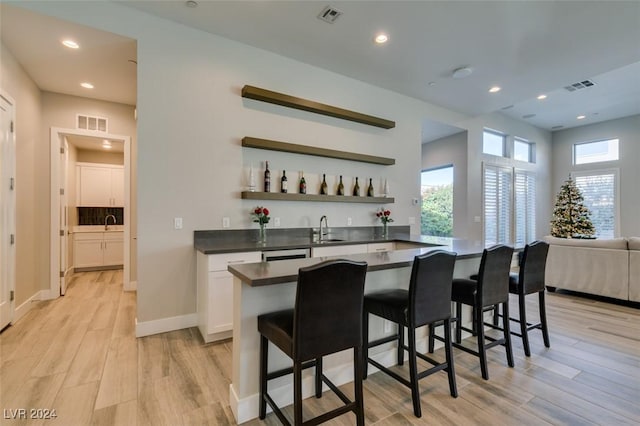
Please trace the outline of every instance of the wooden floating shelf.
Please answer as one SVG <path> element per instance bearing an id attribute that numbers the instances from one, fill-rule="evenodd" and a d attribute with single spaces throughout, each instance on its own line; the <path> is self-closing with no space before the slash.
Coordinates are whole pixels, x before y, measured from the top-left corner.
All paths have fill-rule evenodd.
<path id="1" fill-rule="evenodd" d="M 256 87 L 248 85 L 245 85 L 242 90 L 242 97 L 265 102 L 296 109 L 350 121 L 386 129 L 395 128 L 395 122 L 377 117 L 356 112 L 300 98 Z"/>
<path id="2" fill-rule="evenodd" d="M 281 193 L 271 192 L 254 192 L 244 191 L 240 194 L 242 199 L 266 200 L 293 201 L 304 201 L 327 202 L 367 203 L 386 204 L 395 202 L 394 198 L 388 197 L 375 197 L 353 196 L 324 195 L 316 194 Z"/>
<path id="3" fill-rule="evenodd" d="M 289 143 L 271 140 L 249 137 L 242 138 L 242 146 L 246 147 L 285 152 L 332 158 L 338 159 L 349 160 L 382 165 L 394 165 L 396 159 L 342 151 Z"/>

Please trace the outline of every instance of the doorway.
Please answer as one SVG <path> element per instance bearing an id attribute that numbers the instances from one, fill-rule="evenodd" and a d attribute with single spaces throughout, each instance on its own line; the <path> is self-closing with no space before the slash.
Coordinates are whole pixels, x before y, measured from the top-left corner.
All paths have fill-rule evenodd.
<path id="1" fill-rule="evenodd" d="M 131 140 L 130 136 L 107 134 L 103 132 L 78 129 L 72 129 L 52 128 L 50 133 L 51 149 L 50 157 L 51 163 L 51 251 L 50 283 L 49 298 L 56 298 L 65 293 L 68 275 L 72 272 L 70 250 L 71 244 L 69 236 L 72 226 L 77 223 L 69 223 L 70 204 L 75 211 L 75 203 L 70 203 L 68 195 L 67 181 L 69 165 L 68 157 L 70 140 L 81 140 L 85 143 L 102 143 L 106 140 L 122 146 L 122 153 L 124 157 L 123 178 L 124 190 L 124 207 L 122 212 L 124 241 L 123 274 L 123 287 L 125 291 L 136 290 L 131 281 L 131 239 L 130 214 L 131 156 Z"/>

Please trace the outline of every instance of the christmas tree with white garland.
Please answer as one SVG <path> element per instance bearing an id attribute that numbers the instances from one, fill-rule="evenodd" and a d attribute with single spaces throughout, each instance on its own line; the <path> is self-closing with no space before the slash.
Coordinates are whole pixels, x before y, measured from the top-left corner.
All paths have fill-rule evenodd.
<path id="1" fill-rule="evenodd" d="M 552 219 L 550 223 L 551 227 L 551 235 L 555 237 L 566 238 L 588 238 L 593 236 L 595 232 L 595 228 L 590 218 L 590 212 L 587 207 L 583 204 L 584 199 L 579 189 L 573 180 L 569 177 L 562 186 L 557 196 Z"/>

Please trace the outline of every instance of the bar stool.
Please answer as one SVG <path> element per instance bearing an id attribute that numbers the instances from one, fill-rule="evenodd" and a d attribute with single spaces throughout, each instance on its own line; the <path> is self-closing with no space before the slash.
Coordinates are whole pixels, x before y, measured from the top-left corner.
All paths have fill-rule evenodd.
<path id="1" fill-rule="evenodd" d="M 367 267 L 366 262 L 357 262 L 346 260 L 330 260 L 299 270 L 295 305 L 294 309 L 265 314 L 258 316 L 258 330 L 260 334 L 260 391 L 259 418 L 264 419 L 266 415 L 266 403 L 270 405 L 280 421 L 286 425 L 290 423 L 267 392 L 268 380 L 294 373 L 294 425 L 317 424 L 351 411 L 355 413 L 358 425 L 364 425 L 364 416 L 362 382 L 363 370 L 362 345 L 362 321 L 364 284 Z M 346 404 L 303 423 L 301 380 L 302 370 L 315 365 L 315 397 L 321 398 L 323 381 Z M 350 401 L 322 372 L 322 356 L 351 348 L 354 350 L 354 373 L 355 401 Z M 267 372 L 269 340 L 293 360 L 293 367 L 271 372 Z"/>
<path id="2" fill-rule="evenodd" d="M 528 331 L 535 329 L 541 329 L 545 347 L 550 348 L 550 343 L 546 316 L 545 299 L 545 272 L 546 262 L 549 246 L 545 241 L 536 241 L 525 246 L 521 259 L 519 273 L 511 273 L 509 281 L 509 293 L 518 295 L 519 313 L 519 318 L 508 318 L 512 321 L 519 323 L 521 332 L 519 333 L 513 331 L 510 333 L 522 338 L 525 355 L 531 356 L 528 335 Z M 538 293 L 539 299 L 539 310 L 540 322 L 535 324 L 527 322 L 525 296 L 531 294 Z M 496 315 L 501 318 L 504 313 Z M 498 321 L 496 317 L 494 323 Z"/>
<path id="3" fill-rule="evenodd" d="M 453 283 L 451 300 L 456 303 L 456 331 L 454 347 L 479 357 L 482 376 L 485 380 L 489 379 L 486 356 L 486 350 L 498 345 L 504 345 L 506 349 L 507 360 L 510 368 L 514 366 L 508 316 L 509 280 L 510 265 L 513 254 L 513 248 L 503 245 L 496 245 L 483 251 L 477 280 L 467 279 L 454 279 Z M 502 329 L 491 323 L 484 322 L 483 315 L 485 311 L 492 310 L 497 304 L 502 304 L 504 316 Z M 462 304 L 471 305 L 473 312 L 473 328 L 471 329 L 462 326 Z M 462 330 L 469 332 L 477 337 L 477 351 L 461 345 Z M 503 330 L 503 338 L 495 339 L 484 334 L 484 326 Z M 429 338 L 429 351 L 433 350 L 433 340 L 443 340 L 435 334 L 431 326 Z M 449 333 L 445 326 L 445 336 Z M 485 339 L 492 343 L 487 344 Z"/>
<path id="4" fill-rule="evenodd" d="M 390 376 L 411 389 L 414 413 L 416 417 L 421 417 L 419 380 L 444 369 L 448 375 L 450 392 L 453 397 L 457 397 L 457 391 L 450 333 L 445 333 L 445 362 L 440 363 L 416 351 L 415 332 L 416 328 L 441 320 L 450 331 L 452 280 L 456 254 L 439 250 L 414 257 L 410 282 L 408 291 L 403 289 L 386 290 L 365 295 L 364 304 L 363 332 L 365 364 L 365 379 L 367 374 L 367 361 Z M 403 365 L 405 349 L 409 354 L 409 381 L 372 359 L 368 357 L 368 348 L 398 340 L 397 353 L 397 365 Z M 398 333 L 368 343 L 368 317 L 370 313 L 398 324 Z M 417 371 L 417 356 L 434 366 L 418 374 Z M 404 343 L 404 327 L 407 327 L 408 347 Z"/>

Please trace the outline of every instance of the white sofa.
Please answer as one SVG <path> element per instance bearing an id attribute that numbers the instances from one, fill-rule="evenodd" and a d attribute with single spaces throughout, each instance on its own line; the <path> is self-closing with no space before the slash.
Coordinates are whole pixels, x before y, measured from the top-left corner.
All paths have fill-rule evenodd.
<path id="1" fill-rule="evenodd" d="M 548 236 L 544 240 L 550 244 L 545 275 L 546 286 L 570 290 L 624 300 L 640 301 L 640 238 L 592 239 L 567 239 Z M 630 250 L 629 240 L 633 249 Z"/>

